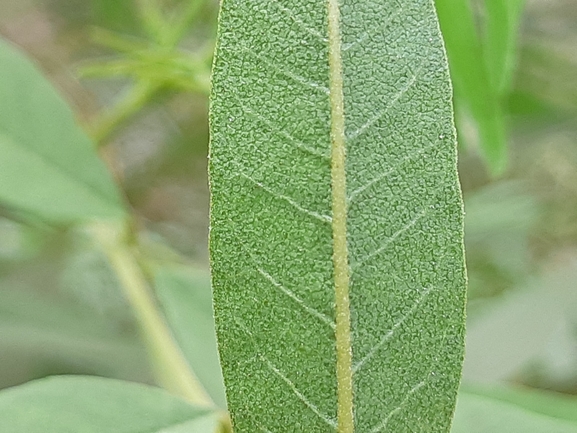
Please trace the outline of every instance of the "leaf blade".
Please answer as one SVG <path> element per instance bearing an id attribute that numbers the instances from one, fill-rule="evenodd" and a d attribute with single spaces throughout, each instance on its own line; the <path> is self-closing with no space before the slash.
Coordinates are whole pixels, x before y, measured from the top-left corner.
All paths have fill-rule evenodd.
<path id="1" fill-rule="evenodd" d="M 40 74 L 32 63 L 8 44 L 0 40 L 0 149 L 0 200 L 9 205 L 33 212 L 51 221 L 68 222 L 98 218 L 118 219 L 125 215 L 120 195 L 101 160 L 97 156 L 89 139 L 75 123 L 73 113 L 51 86 Z"/>
<path id="2" fill-rule="evenodd" d="M 486 14 L 486 45 L 485 54 L 487 69 L 491 82 L 492 87 L 499 96 L 504 96 L 509 92 L 515 64 L 515 57 L 519 23 L 524 6 L 525 0 L 514 0 L 510 1 L 498 0 L 486 0 L 485 4 Z"/>
<path id="3" fill-rule="evenodd" d="M 459 397 L 452 433 L 482 433 L 499 432 L 522 433 L 577 433 L 577 424 L 561 417 L 548 416 L 540 411 L 534 412 L 521 405 L 499 399 L 494 399 L 464 391 Z"/>
<path id="4" fill-rule="evenodd" d="M 86 376 L 63 376 L 38 380 L 0 392 L 0 424 L 4 433 L 58 433 L 70 431 L 81 433 L 94 433 L 106 431 L 121 433 L 156 432 L 171 431 L 180 424 L 202 419 L 210 415 L 210 411 L 192 406 L 160 389 L 129 382 Z M 212 422 L 214 432 L 218 423 L 216 417 Z M 199 433 L 211 430 L 186 430 Z M 206 423 L 203 419 L 200 426 L 206 427 Z"/>
<path id="5" fill-rule="evenodd" d="M 344 117 L 331 110 L 331 101 L 338 105 L 331 73 L 330 9 L 311 0 L 293 3 L 230 0 L 222 5 L 211 109 L 211 259 L 216 321 L 227 396 L 236 431 L 284 431 L 288 426 L 295 431 L 352 431 L 340 412 L 337 364 L 336 275 L 345 275 L 332 261 L 346 254 L 346 270 L 349 274 L 351 308 L 352 364 L 347 373 L 353 380 L 355 431 L 410 431 L 422 427 L 423 418 L 438 431 L 448 430 L 462 360 L 464 277 L 461 240 L 462 211 L 455 171 L 455 144 L 447 66 L 432 4 L 416 1 L 401 5 L 369 1 L 341 1 L 339 28 L 343 73 Z M 345 170 L 335 177 L 346 180 L 346 216 L 335 212 L 335 184 L 334 168 L 335 123 L 344 120 Z M 347 253 L 337 251 L 335 221 L 345 222 Z M 431 334 L 424 342 L 419 334 L 421 325 Z M 390 17 L 385 25 L 374 17 Z M 409 270 L 423 267 L 422 276 Z M 399 356 L 386 360 L 392 351 Z M 444 323 L 440 333 L 433 328 Z M 423 47 L 432 47 L 424 56 Z M 414 250 L 422 242 L 422 252 Z"/>
<path id="6" fill-rule="evenodd" d="M 449 58 L 452 77 L 457 97 L 462 99 L 477 123 L 481 152 L 493 174 L 500 174 L 505 170 L 507 163 L 507 147 L 505 122 L 503 110 L 497 92 L 491 84 L 491 78 L 488 71 L 482 46 L 476 31 L 474 19 L 469 0 L 435 0 L 436 7 Z"/>

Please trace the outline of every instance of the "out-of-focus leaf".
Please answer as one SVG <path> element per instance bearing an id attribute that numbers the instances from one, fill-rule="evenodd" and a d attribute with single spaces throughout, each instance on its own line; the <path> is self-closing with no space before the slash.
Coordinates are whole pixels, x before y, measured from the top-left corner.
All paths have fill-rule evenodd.
<path id="1" fill-rule="evenodd" d="M 568 395 L 526 388 L 498 387 L 493 387 L 489 388 L 477 386 L 464 386 L 465 393 L 487 397 L 492 399 L 509 403 L 533 412 L 564 420 L 577 424 L 577 397 Z"/>
<path id="2" fill-rule="evenodd" d="M 92 23 L 126 33 L 137 28 L 137 15 L 135 9 L 135 1 L 103 0 L 94 0 L 89 3 L 92 9 L 92 13 L 94 17 Z"/>
<path id="3" fill-rule="evenodd" d="M 436 6 L 449 60 L 451 75 L 456 97 L 461 99 L 477 123 L 482 153 L 492 172 L 496 174 L 502 173 L 507 163 L 507 147 L 504 116 L 497 94 L 492 85 L 487 71 L 481 43 L 477 34 L 474 20 L 469 0 L 436 0 Z"/>
<path id="4" fill-rule="evenodd" d="M 3 262 L 11 262 L 31 257 L 38 252 L 43 242 L 43 233 L 27 225 L 5 218 L 0 217 L 0 264 Z"/>
<path id="5" fill-rule="evenodd" d="M 472 307 L 471 301 L 478 297 L 485 298 L 494 295 L 520 284 L 531 272 L 531 259 L 529 247 L 529 237 L 538 219 L 541 209 L 536 200 L 520 182 L 502 181 L 487 186 L 466 196 L 465 243 L 468 253 L 467 257 L 469 276 L 469 307 Z"/>
<path id="6" fill-rule="evenodd" d="M 527 188 L 521 183 L 517 181 L 493 183 L 467 196 L 465 201 L 467 213 L 465 219 L 466 235 L 471 242 L 480 242 L 493 234 L 503 235 L 507 233 L 516 232 L 526 233 L 536 222 L 540 209 L 536 199 L 527 192 Z"/>
<path id="7" fill-rule="evenodd" d="M 515 64 L 518 32 L 519 23 L 525 0 L 485 0 L 485 41 L 484 52 L 490 81 L 491 85 L 498 95 L 502 95 L 509 90 L 511 82 L 513 69 Z"/>
<path id="8" fill-rule="evenodd" d="M 539 278 L 534 277 L 522 287 L 505 295 L 501 299 L 486 307 L 486 311 L 477 314 L 468 321 L 466 340 L 466 357 L 463 372 L 463 379 L 473 382 L 496 383 L 507 379 L 517 373 L 530 361 L 543 351 L 547 343 L 566 315 L 574 312 L 577 307 L 577 292 L 574 288 L 577 277 L 577 261 L 574 260 L 563 266 L 557 266 Z"/>
<path id="9" fill-rule="evenodd" d="M 191 269 L 162 267 L 155 272 L 155 286 L 157 295 L 165 312 L 168 321 L 182 350 L 195 373 L 215 402 L 222 408 L 226 408 L 223 380 L 218 357 L 211 299 L 210 279 L 207 273 Z"/>
<path id="10" fill-rule="evenodd" d="M 4 204 L 35 213 L 48 220 L 59 222 L 69 222 L 94 219 L 120 219 L 125 215 L 120 195 L 105 166 L 98 157 L 91 142 L 75 122 L 73 113 L 48 82 L 26 58 L 6 42 L 0 41 L 0 201 Z"/>
<path id="11" fill-rule="evenodd" d="M 461 392 L 459 396 L 451 433 L 577 433 L 577 422 L 572 422 L 567 420 L 545 415 L 541 412 L 532 412 L 525 407 L 501 400 L 488 398 L 484 396 Z M 573 411 L 577 414 L 577 404 L 573 403 Z"/>
<path id="12" fill-rule="evenodd" d="M 123 433 L 184 433 L 210 433 L 216 431 L 218 420 L 215 415 L 208 410 L 194 407 L 160 389 L 133 383 L 93 377 L 73 376 L 63 376 L 40 380 L 0 392 L 0 432 L 5 433 L 102 433 L 106 432 Z M 184 422 L 188 428 L 183 430 Z"/>
<path id="13" fill-rule="evenodd" d="M 119 378 L 137 380 L 148 379 L 150 376 L 146 359 L 146 352 L 135 335 L 121 331 L 120 326 L 114 324 L 106 317 L 95 314 L 93 310 L 63 299 L 55 300 L 48 296 L 35 295 L 18 287 L 3 288 L 0 292 L 0 354 L 1 364 L 11 363 L 13 358 L 24 359 L 22 376 L 15 378 L 6 376 L 0 372 L 0 384 L 11 384 L 43 372 L 43 363 L 49 361 L 52 365 L 75 366 L 73 371 L 106 374 Z"/>

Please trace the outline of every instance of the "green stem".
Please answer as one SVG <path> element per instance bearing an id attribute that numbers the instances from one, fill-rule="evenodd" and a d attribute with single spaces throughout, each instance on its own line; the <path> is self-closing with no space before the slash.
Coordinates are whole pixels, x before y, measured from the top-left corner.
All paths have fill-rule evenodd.
<path id="1" fill-rule="evenodd" d="M 103 145 L 110 136 L 116 131 L 119 126 L 139 111 L 158 90 L 158 85 L 148 82 L 138 82 L 129 90 L 122 100 L 118 103 L 108 112 L 103 114 L 94 125 L 89 128 L 92 136 L 99 146 Z"/>
<path id="2" fill-rule="evenodd" d="M 147 42 L 139 40 L 136 38 L 117 33 L 100 27 L 93 27 L 91 30 L 91 40 L 95 43 L 102 46 L 121 52 L 132 54 L 132 53 L 148 49 L 149 45 Z"/>
<path id="3" fill-rule="evenodd" d="M 108 257 L 110 263 L 115 272 L 128 300 L 132 306 L 146 343 L 152 360 L 155 366 L 159 382 L 165 389 L 186 399 L 195 405 L 214 408 L 214 404 L 192 371 L 173 337 L 169 328 L 157 307 L 147 281 L 124 235 L 124 231 L 108 224 L 99 224 L 94 226 L 93 233 L 95 238 L 99 243 Z"/>
<path id="4" fill-rule="evenodd" d="M 188 0 L 187 6 L 181 15 L 182 18 L 175 22 L 173 27 L 166 36 L 165 44 L 171 47 L 175 47 L 184 36 L 193 21 L 195 20 L 205 3 L 205 0 Z"/>

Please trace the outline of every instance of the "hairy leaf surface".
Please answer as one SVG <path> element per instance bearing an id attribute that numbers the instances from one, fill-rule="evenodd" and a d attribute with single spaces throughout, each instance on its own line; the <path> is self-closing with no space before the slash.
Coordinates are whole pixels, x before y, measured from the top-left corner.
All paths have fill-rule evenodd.
<path id="1" fill-rule="evenodd" d="M 224 0 L 221 11 L 217 54 L 214 67 L 211 124 L 210 178 L 212 195 L 210 248 L 217 333 L 229 407 L 236 432 L 445 432 L 449 430 L 463 354 L 464 271 L 462 243 L 462 207 L 456 172 L 456 152 L 448 68 L 432 2 L 428 0 L 391 1 L 363 0 L 294 1 L 278 0 Z"/>

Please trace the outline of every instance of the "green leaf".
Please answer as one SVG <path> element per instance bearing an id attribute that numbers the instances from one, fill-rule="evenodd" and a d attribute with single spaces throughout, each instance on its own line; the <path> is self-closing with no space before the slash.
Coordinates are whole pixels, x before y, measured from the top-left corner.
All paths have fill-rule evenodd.
<path id="1" fill-rule="evenodd" d="M 492 87 L 498 95 L 506 95 L 510 88 L 515 60 L 519 23 L 525 0 L 485 0 L 486 17 L 485 20 L 485 55 L 488 72 Z"/>
<path id="2" fill-rule="evenodd" d="M 0 201 L 5 205 L 23 209 L 55 222 L 66 222 L 99 218 L 116 219 L 123 217 L 124 212 L 120 196 L 104 165 L 97 155 L 91 142 L 75 123 L 74 115 L 62 99 L 31 63 L 7 43 L 0 40 L 0 134 Z"/>
<path id="3" fill-rule="evenodd" d="M 506 167 L 507 161 L 507 146 L 504 116 L 497 93 L 491 85 L 480 40 L 477 34 L 473 15 L 470 6 L 470 0 L 435 0 L 438 15 L 449 59 L 452 78 L 457 98 L 462 100 L 476 122 L 478 129 L 482 154 L 493 173 L 498 174 L 502 173 Z"/>
<path id="4" fill-rule="evenodd" d="M 209 276 L 204 272 L 183 268 L 174 268 L 162 267 L 155 272 L 155 290 L 166 315 L 167 320 L 177 340 L 193 370 L 212 398 L 221 407 L 226 409 L 222 375 L 219 365 L 212 308 L 210 283 Z"/>
<path id="5" fill-rule="evenodd" d="M 564 417 L 557 418 L 545 415 L 546 412 L 541 410 L 534 412 L 520 405 L 498 399 L 493 399 L 483 396 L 466 393 L 460 393 L 451 433 L 577 433 L 577 422 L 571 421 Z M 573 401 L 572 413 L 577 413 L 577 405 Z"/>
<path id="6" fill-rule="evenodd" d="M 465 390 L 469 394 L 473 394 L 512 404 L 533 412 L 564 420 L 572 422 L 577 426 L 577 397 L 573 396 L 525 388 L 499 387 L 487 388 L 476 386 L 466 386 Z"/>
<path id="7" fill-rule="evenodd" d="M 3 280 L 0 292 L 0 352 L 4 367 L 0 374 L 0 385 L 8 383 L 13 384 L 24 378 L 34 377 L 46 368 L 46 360 L 52 365 L 77 366 L 82 372 L 100 373 L 124 379 L 140 379 L 147 376 L 147 366 L 146 352 L 134 335 L 119 332 L 119 324 L 97 313 L 92 309 L 64 300 L 32 293 L 19 286 L 12 287 L 9 281 Z M 27 373 L 14 377 L 6 367 L 6 362 L 20 366 L 20 370 Z"/>
<path id="8" fill-rule="evenodd" d="M 71 376 L 63 376 L 39 380 L 0 392 L 0 425 L 2 433 L 62 433 L 66 432 L 83 433 L 101 433 L 105 432 L 124 433 L 175 433 L 179 432 L 196 433 L 207 433 L 216 431 L 218 420 L 213 412 L 194 407 L 160 389 L 133 383 L 93 377 Z M 187 430 L 183 430 L 182 425 L 190 426 Z"/>
<path id="9" fill-rule="evenodd" d="M 227 0 L 222 4 L 212 94 L 210 176 L 212 194 L 210 247 L 217 332 L 229 407 L 236 432 L 376 432 L 449 431 L 463 355 L 464 273 L 462 241 L 462 207 L 456 172 L 456 153 L 448 69 L 433 6 L 428 0 L 385 2 L 375 0 L 313 1 Z"/>

